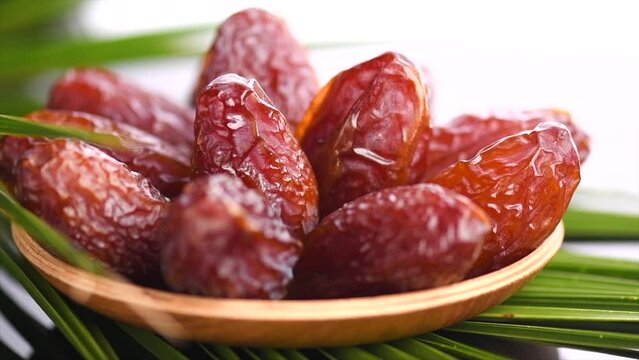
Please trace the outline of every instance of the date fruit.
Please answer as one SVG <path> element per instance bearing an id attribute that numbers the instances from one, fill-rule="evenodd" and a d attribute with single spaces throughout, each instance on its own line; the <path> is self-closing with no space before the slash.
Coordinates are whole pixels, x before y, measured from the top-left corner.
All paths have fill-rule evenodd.
<path id="1" fill-rule="evenodd" d="M 20 202 L 66 235 L 76 244 L 117 272 L 137 282 L 153 283 L 160 279 L 159 264 L 159 245 L 156 238 L 156 231 L 166 215 L 167 200 L 142 176 L 129 170 L 126 165 L 114 159 L 95 147 L 75 140 L 52 140 L 35 143 L 20 160 L 16 169 L 16 194 Z"/>
<path id="2" fill-rule="evenodd" d="M 215 78 L 228 73 L 236 73 L 249 79 L 257 79 L 274 104 L 286 118 L 293 131 L 320 87 L 305 49 L 292 35 L 283 20 L 261 9 L 247 9 L 232 15 L 219 28 L 215 40 L 204 60 L 200 77 L 193 94 L 195 102 L 201 91 Z"/>
<path id="3" fill-rule="evenodd" d="M 486 237 L 481 254 L 471 269 L 469 276 L 480 275 L 506 266 L 520 259 L 534 250 L 551 234 L 560 221 L 567 208 L 580 179 L 580 163 L 575 144 L 568 129 L 559 123 L 543 123 L 531 130 L 507 137 L 482 150 L 473 159 L 460 161 L 435 176 L 431 182 L 448 188 L 468 197 L 485 211 L 493 220 L 492 232 Z"/>
<path id="4" fill-rule="evenodd" d="M 491 224 L 487 215 L 467 198 L 435 184 L 418 184 L 386 189 L 366 195 L 348 203 L 322 220 L 313 232 L 308 236 L 300 259 L 295 268 L 295 276 L 291 292 L 294 297 L 305 298 L 333 298 L 377 295 L 409 291 L 445 285 L 461 280 L 470 268 L 479 253 L 485 236 L 490 230 Z"/>
<path id="5" fill-rule="evenodd" d="M 317 176 L 320 196 L 320 216 L 325 216 L 347 202 L 365 194 L 384 188 L 409 184 L 409 166 L 419 139 L 425 136 L 424 132 L 430 132 L 430 118 L 424 86 L 418 69 L 402 55 L 388 52 L 336 75 L 320 92 L 313 102 L 298 130 L 297 134 Z"/>
<path id="6" fill-rule="evenodd" d="M 442 170 L 460 160 L 467 160 L 476 155 L 479 150 L 506 136 L 512 135 L 525 130 L 530 130 L 544 122 L 560 122 L 569 129 L 578 149 L 581 163 L 585 161 L 590 151 L 589 145 L 590 141 L 589 136 L 573 122 L 570 113 L 555 109 L 542 109 L 525 111 L 492 113 L 484 115 L 465 114 L 453 119 L 448 125 L 441 127 L 435 126 L 428 143 L 423 142 L 418 145 L 411 167 L 411 182 L 426 182 Z M 429 153 L 423 157 L 425 151 Z"/>
<path id="7" fill-rule="evenodd" d="M 126 164 L 132 170 L 138 172 L 146 178 L 159 190 L 165 195 L 171 197 L 177 196 L 183 187 L 190 179 L 190 163 L 189 154 L 185 153 L 181 149 L 158 138 L 126 124 L 116 123 L 108 119 L 87 113 L 68 111 L 43 110 L 27 114 L 27 118 L 40 122 L 50 124 L 71 126 L 89 130 L 102 134 L 116 135 L 124 140 L 124 149 L 113 149 L 101 148 L 107 154 Z M 32 146 L 39 139 L 20 137 L 5 137 L 0 140 L 0 169 L 8 174 L 12 172 L 22 154 Z"/>
<path id="8" fill-rule="evenodd" d="M 166 283 L 175 290 L 195 294 L 229 298 L 248 298 L 279 299 L 285 296 L 287 286 L 292 277 L 292 269 L 299 256 L 301 243 L 292 236 L 261 194 L 245 186 L 238 178 L 225 174 L 202 177 L 187 185 L 184 191 L 171 205 L 165 228 L 163 232 L 162 269 Z"/>
<path id="9" fill-rule="evenodd" d="M 190 151 L 193 145 L 193 125 L 194 117 L 192 111 L 182 107 L 159 95 L 146 90 L 105 69 L 91 68 L 76 68 L 65 73 L 54 85 L 51 91 L 47 105 L 48 109 L 82 111 L 106 117 L 116 122 L 131 125 L 160 138 L 169 143 L 179 147 L 184 151 Z"/>
<path id="10" fill-rule="evenodd" d="M 318 220 L 317 206 L 318 200 L 317 186 L 314 173 L 307 159 L 287 125 L 285 118 L 273 105 L 255 80 L 248 80 L 235 74 L 227 74 L 216 79 L 203 90 L 198 100 L 195 127 L 196 144 L 192 160 L 193 176 L 197 177 L 207 174 L 228 173 L 237 176 L 250 188 L 255 189 L 264 195 L 274 209 L 295 236 L 300 239 L 314 228 Z"/>

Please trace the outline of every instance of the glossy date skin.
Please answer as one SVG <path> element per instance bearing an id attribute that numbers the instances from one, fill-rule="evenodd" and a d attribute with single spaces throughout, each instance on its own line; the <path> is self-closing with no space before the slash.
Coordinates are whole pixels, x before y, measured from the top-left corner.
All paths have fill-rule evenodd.
<path id="1" fill-rule="evenodd" d="M 462 279 L 478 255 L 485 235 L 490 231 L 491 223 L 486 214 L 468 199 L 442 187 L 431 184 L 419 184 L 386 189 L 366 195 L 346 204 L 341 208 L 322 220 L 306 241 L 301 258 L 295 268 L 295 278 L 292 287 L 292 296 L 300 298 L 333 298 L 367 296 L 395 293 L 446 285 Z"/>
<path id="2" fill-rule="evenodd" d="M 137 282 L 156 284 L 160 278 L 159 267 L 159 248 L 156 237 L 158 227 L 165 217 L 168 201 L 142 176 L 129 170 L 126 165 L 110 157 L 96 148 L 76 140 L 53 140 L 37 143 L 23 155 L 16 169 L 16 194 L 20 202 L 70 238 L 72 242 L 87 251 L 115 271 Z"/>
<path id="3" fill-rule="evenodd" d="M 195 127 L 196 143 L 192 160 L 193 177 L 209 174 L 227 173 L 237 176 L 250 188 L 255 189 L 264 195 L 275 211 L 289 228 L 294 236 L 301 239 L 314 228 L 318 220 L 318 196 L 315 176 L 309 162 L 290 130 L 283 115 L 276 109 L 255 80 L 248 80 L 233 73 L 217 78 L 205 88 L 198 100 Z"/>
<path id="4" fill-rule="evenodd" d="M 506 266 L 520 259 L 537 248 L 542 241 L 550 235 L 560 221 L 567 208 L 580 180 L 580 162 L 576 147 L 568 129 L 564 126 L 557 123 L 542 123 L 532 130 L 522 132 L 505 138 L 484 149 L 470 160 L 459 161 L 433 178 L 431 182 L 448 188 L 468 197 L 488 214 L 493 221 L 493 228 L 486 238 L 481 253 L 469 272 L 470 277 L 480 275 Z"/>
<path id="5" fill-rule="evenodd" d="M 319 88 L 319 84 L 305 49 L 293 36 L 283 20 L 261 9 L 247 9 L 232 15 L 219 28 L 215 40 L 204 60 L 200 77 L 193 94 L 194 103 L 202 90 L 215 78 L 228 73 L 235 73 L 247 78 L 257 80 L 275 105 L 287 119 L 292 131 L 296 127 Z"/>
<path id="6" fill-rule="evenodd" d="M 301 243 L 292 237 L 287 229 L 260 193 L 245 186 L 238 178 L 225 174 L 219 174 L 197 179 L 186 187 L 183 194 L 172 203 L 166 226 L 163 231 L 162 268 L 165 281 L 174 290 L 201 295 L 229 298 L 279 299 L 285 296 L 287 286 L 292 277 L 292 269 L 299 256 Z"/>
<path id="7" fill-rule="evenodd" d="M 325 86 L 314 100 L 296 134 L 316 173 L 320 196 L 320 215 L 324 216 L 337 209 L 343 204 L 358 197 L 380 189 L 407 184 L 409 180 L 409 166 L 418 141 L 430 132 L 430 118 L 425 90 L 419 71 L 413 64 L 400 54 L 389 52 L 340 73 Z"/>
<path id="8" fill-rule="evenodd" d="M 476 155 L 479 150 L 506 136 L 512 135 L 521 131 L 530 130 L 544 122 L 558 122 L 564 125 L 569 129 L 577 147 L 582 165 L 590 153 L 590 137 L 573 122 L 570 113 L 555 109 L 540 109 L 535 110 L 492 113 L 483 115 L 467 114 L 459 116 L 446 125 L 441 127 L 435 126 L 428 142 L 422 141 L 418 146 L 411 167 L 411 182 L 426 182 L 442 170 L 460 160 L 467 160 Z"/>
<path id="9" fill-rule="evenodd" d="M 71 126 L 89 130 L 104 134 L 116 135 L 125 141 L 124 148 L 118 150 L 102 148 L 104 152 L 120 161 L 125 163 L 132 170 L 138 172 L 150 181 L 164 195 L 170 197 L 177 196 L 183 187 L 190 179 L 190 156 L 179 148 L 143 131 L 125 124 L 116 123 L 103 117 L 81 112 L 46 110 L 29 113 L 26 118 L 40 122 L 50 124 Z M 12 173 L 20 157 L 37 141 L 47 141 L 42 139 L 19 137 L 5 137 L 0 140 L 0 169 L 7 174 Z"/>
<path id="10" fill-rule="evenodd" d="M 193 125 L 194 117 L 192 111 L 176 104 L 162 96 L 142 88 L 132 83 L 112 72 L 105 69 L 95 68 L 76 68 L 65 73 L 54 85 L 50 93 L 47 108 L 57 110 L 81 111 L 105 117 L 114 121 L 136 127 L 165 141 L 181 148 L 181 151 L 190 151 L 193 145 Z"/>

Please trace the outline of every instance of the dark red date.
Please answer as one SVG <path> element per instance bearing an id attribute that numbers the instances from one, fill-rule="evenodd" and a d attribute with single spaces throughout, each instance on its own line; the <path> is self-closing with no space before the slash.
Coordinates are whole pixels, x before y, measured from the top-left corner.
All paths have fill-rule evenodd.
<path id="1" fill-rule="evenodd" d="M 167 200 L 142 176 L 129 170 L 126 165 L 110 157 L 99 149 L 75 140 L 53 140 L 34 144 L 24 155 L 16 168 L 16 193 L 20 202 L 69 237 L 76 244 L 119 273 L 136 281 L 154 283 L 160 279 L 159 266 L 159 248 L 156 238 L 156 231 L 166 214 Z"/>
<path id="2" fill-rule="evenodd" d="M 132 170 L 138 172 L 148 179 L 159 190 L 165 195 L 171 197 L 177 196 L 183 187 L 190 179 L 190 156 L 179 148 L 156 137 L 128 125 L 114 122 L 108 119 L 87 113 L 67 111 L 43 110 L 27 114 L 27 118 L 43 123 L 72 126 L 93 131 L 102 134 L 115 135 L 124 140 L 123 148 L 117 150 L 102 148 L 106 153 L 123 162 Z M 23 153 L 36 142 L 36 138 L 5 137 L 0 140 L 0 168 L 9 175 L 12 171 Z"/>
<path id="3" fill-rule="evenodd" d="M 193 94 L 195 101 L 202 90 L 215 78 L 228 73 L 236 73 L 249 79 L 257 79 L 274 104 L 288 120 L 290 127 L 294 130 L 319 88 L 315 73 L 305 50 L 292 35 L 283 20 L 263 10 L 257 9 L 247 9 L 232 15 L 219 27 L 215 41 L 205 57 L 200 77 Z"/>
<path id="4" fill-rule="evenodd" d="M 424 132 L 430 132 L 430 119 L 424 86 L 418 69 L 400 54 L 388 52 L 339 74 L 328 83 L 313 102 L 297 133 L 316 173 L 320 196 L 320 215 L 325 216 L 346 202 L 379 189 L 407 184 L 409 180 L 409 166 L 415 149 Z"/>
<path id="5" fill-rule="evenodd" d="M 234 74 L 229 74 L 217 78 L 204 89 L 198 100 L 195 126 L 196 142 L 192 160 L 193 173 L 195 177 L 207 174 L 228 173 L 239 177 L 249 188 L 256 189 L 266 197 L 278 216 L 280 216 L 295 236 L 301 239 L 314 228 L 318 220 L 317 206 L 318 200 L 317 187 L 314 173 L 307 159 L 290 130 L 283 115 L 275 108 L 256 81 L 246 79 Z"/>
<path id="6" fill-rule="evenodd" d="M 569 129 L 578 149 L 581 162 L 585 161 L 590 151 L 589 145 L 590 141 L 589 136 L 574 123 L 570 114 L 564 111 L 553 109 L 542 109 L 538 110 L 494 113 L 485 115 L 476 115 L 468 114 L 457 117 L 445 126 L 439 127 L 435 126 L 428 142 L 424 140 L 419 144 L 411 165 L 411 182 L 426 182 L 442 170 L 460 160 L 467 160 L 476 155 L 479 150 L 506 136 L 512 135 L 521 131 L 530 130 L 544 122 L 560 122 Z"/>
<path id="7" fill-rule="evenodd" d="M 47 107 L 51 109 L 81 111 L 99 115 L 120 123 L 131 125 L 158 137 L 174 145 L 181 147 L 183 151 L 191 151 L 193 144 L 193 125 L 194 117 L 192 111 L 182 107 L 159 95 L 146 90 L 105 69 L 89 68 L 76 68 L 65 73 L 54 85 L 51 91 Z"/>
<path id="8" fill-rule="evenodd" d="M 576 147 L 568 129 L 564 126 L 557 123 L 544 123 L 529 131 L 525 131 L 505 138 L 482 150 L 473 159 L 460 161 L 434 177 L 431 182 L 448 188 L 468 197 L 479 206 L 492 218 L 494 225 L 492 231 L 487 237 L 480 255 L 470 271 L 469 276 L 480 275 L 506 266 L 520 259 L 535 249 L 557 226 L 566 210 L 580 180 L 580 162 Z"/>
<path id="9" fill-rule="evenodd" d="M 301 243 L 292 237 L 287 229 L 260 193 L 245 186 L 238 178 L 225 174 L 220 174 L 198 179 L 186 186 L 184 193 L 172 203 L 166 226 L 163 232 L 162 269 L 165 281 L 172 289 L 190 293 L 217 297 L 279 299 L 285 296 L 287 286 L 292 277 L 292 269 L 299 256 Z"/>
<path id="10" fill-rule="evenodd" d="M 485 236 L 491 229 L 490 220 L 482 210 L 465 197 L 434 184 L 418 184 L 410 186 L 390 188 L 366 195 L 346 204 L 325 218 L 307 238 L 301 258 L 296 266 L 292 294 L 301 298 L 334 298 L 377 295 L 408 291 L 445 285 L 461 280 L 474 262 L 480 250 Z"/>

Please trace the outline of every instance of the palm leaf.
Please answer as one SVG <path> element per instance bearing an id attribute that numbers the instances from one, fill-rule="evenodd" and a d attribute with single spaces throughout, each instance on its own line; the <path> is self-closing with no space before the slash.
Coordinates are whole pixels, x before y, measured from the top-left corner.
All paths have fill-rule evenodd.
<path id="1" fill-rule="evenodd" d="M 286 359 L 293 360 L 308 360 L 310 359 L 301 352 L 293 349 L 283 349 L 285 350 L 281 350 L 281 351 L 286 358 Z"/>
<path id="2" fill-rule="evenodd" d="M 10 114 L 24 114 L 43 107 L 44 106 L 43 101 L 32 95 L 28 87 L 22 84 L 7 84 L 0 81 L 0 101 L 0 108 L 2 112 Z"/>
<path id="3" fill-rule="evenodd" d="M 564 219 L 567 233 L 571 238 L 590 239 L 608 238 L 631 239 L 639 239 L 639 217 L 625 214 L 609 213 L 604 213 L 583 209 L 572 209 L 565 214 Z"/>
<path id="4" fill-rule="evenodd" d="M 452 360 L 457 359 L 452 355 L 447 353 L 425 342 L 418 341 L 418 340 L 409 338 L 393 342 L 394 345 L 415 356 L 420 359 L 429 359 L 448 360 Z"/>
<path id="5" fill-rule="evenodd" d="M 120 328 L 146 348 L 148 351 L 161 360 L 169 360 L 173 359 L 178 360 L 187 360 L 187 358 L 177 350 L 170 345 L 165 341 L 158 337 L 154 334 L 144 330 L 124 324 L 119 324 Z"/>
<path id="6" fill-rule="evenodd" d="M 610 276 L 615 277 L 634 280 L 639 279 L 639 263 L 634 261 L 606 258 L 577 254 L 564 251 L 560 251 L 554 258 L 552 262 L 548 264 L 547 269 L 566 271 L 577 273 L 581 273 Z"/>
<path id="7" fill-rule="evenodd" d="M 170 31 L 106 39 L 79 38 L 63 39 L 55 41 L 48 40 L 41 43 L 18 44 L 3 49 L 3 55 L 0 59 L 0 79 L 10 79 L 23 78 L 47 70 L 90 65 L 101 65 L 116 61 L 130 60 L 164 56 L 183 56 L 199 54 L 203 52 L 215 26 L 209 25 Z"/>
<path id="8" fill-rule="evenodd" d="M 507 358 L 495 353 L 473 347 L 434 333 L 429 333 L 419 337 L 420 340 L 440 350 L 462 358 L 477 360 L 506 360 Z"/>
<path id="9" fill-rule="evenodd" d="M 19 262 L 12 258 L 6 250 L 6 244 L 2 241 L 0 249 L 0 263 L 5 270 L 20 283 L 31 296 L 52 320 L 68 340 L 85 359 L 114 359 L 110 356 L 112 350 L 104 348 L 102 344 L 97 340 L 94 335 L 87 327 L 84 321 L 79 319 L 62 298 L 39 274 L 24 261 Z"/>
<path id="10" fill-rule="evenodd" d="M 24 338 L 29 340 L 33 348 L 46 353 L 53 358 L 68 358 L 75 353 L 73 348 L 69 347 L 63 336 L 57 329 L 51 330 L 35 321 L 8 295 L 0 288 L 0 311 L 13 326 L 18 333 Z"/>
<path id="11" fill-rule="evenodd" d="M 91 131 L 77 127 L 47 124 L 22 117 L 0 114 L 0 135 L 8 135 L 24 137 L 72 138 L 88 142 L 95 145 L 117 150 L 118 149 L 126 149 L 132 146 L 127 144 L 132 140 L 122 138 L 113 134 Z"/>
<path id="12" fill-rule="evenodd" d="M 415 356 L 408 352 L 406 352 L 399 347 L 393 346 L 389 344 L 383 343 L 374 344 L 365 346 L 363 348 L 371 353 L 376 355 L 383 359 L 413 360 L 419 360 L 419 358 Z"/>
<path id="13" fill-rule="evenodd" d="M 598 331 L 527 325 L 493 323 L 473 321 L 467 321 L 445 329 L 445 331 L 477 334 L 522 341 L 529 341 L 589 349 L 595 349 L 602 352 L 635 356 L 639 355 L 639 335 L 635 334 L 607 331 Z"/>
<path id="14" fill-rule="evenodd" d="M 367 351 L 362 348 L 356 347 L 343 347 L 339 348 L 329 349 L 324 350 L 332 357 L 339 360 L 344 359 L 373 360 L 380 360 L 381 358 Z"/>
<path id="15" fill-rule="evenodd" d="M 3 233 L 3 238 L 0 242 L 0 264 L 11 276 L 17 280 L 52 320 L 76 350 L 86 359 L 114 359 L 118 358 L 110 343 L 98 326 L 94 324 L 93 320 L 86 316 L 80 317 L 59 293 L 49 285 L 47 281 L 16 252 L 11 247 L 12 245 L 4 240 L 11 237 L 7 227 L 3 225 L 0 229 Z M 122 330 L 133 338 L 150 352 L 161 359 L 187 359 L 181 353 L 157 336 L 147 331 L 119 323 Z M 1 221 L 6 224 L 5 220 Z"/>
<path id="16" fill-rule="evenodd" d="M 476 319 L 484 321 L 486 320 L 510 322 L 514 322 L 522 320 L 551 320 L 555 321 L 610 322 L 622 322 L 639 323 L 639 310 L 629 311 L 602 309 L 585 309 L 558 307 L 540 306 L 512 305 L 498 305 L 477 316 Z"/>
<path id="17" fill-rule="evenodd" d="M 31 7 L 25 12 L 25 4 L 20 1 L 4 1 L 0 2 L 0 35 L 8 33 L 12 35 L 17 31 L 26 31 L 31 30 L 39 25 L 44 24 L 66 13 L 66 12 L 81 3 L 79 0 L 50 0 Z"/>
<path id="18" fill-rule="evenodd" d="M 580 189 L 572 199 L 570 211 L 564 216 L 564 221 L 568 239 L 592 240 L 609 239 L 630 239 L 639 240 L 639 212 L 637 212 L 637 204 L 639 200 L 639 195 L 615 191 L 601 191 L 590 189 Z"/>
<path id="19" fill-rule="evenodd" d="M 227 346 L 219 344 L 211 344 L 207 346 L 200 344 L 203 348 L 208 349 L 218 356 L 221 360 L 240 360 L 239 356 L 234 350 Z"/>
<path id="20" fill-rule="evenodd" d="M 175 30 L 104 39 L 86 38 L 66 38 L 55 41 L 44 39 L 40 42 L 18 43 L 12 46 L 4 46 L 3 55 L 0 59 L 0 80 L 19 79 L 46 71 L 81 66 L 93 66 L 122 61 L 136 60 L 149 58 L 189 56 L 202 54 L 206 48 L 217 25 L 208 24 L 193 27 Z M 307 44 L 308 48 L 324 48 L 349 47 L 376 44 L 380 42 L 355 42 L 343 41 Z"/>

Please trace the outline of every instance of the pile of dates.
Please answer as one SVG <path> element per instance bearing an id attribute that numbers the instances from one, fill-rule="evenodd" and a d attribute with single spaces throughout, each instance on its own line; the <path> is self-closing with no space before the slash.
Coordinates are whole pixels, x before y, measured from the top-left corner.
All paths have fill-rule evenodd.
<path id="1" fill-rule="evenodd" d="M 320 88 L 306 52 L 279 18 L 256 8 L 233 14 L 219 28 L 193 92 L 194 110 L 176 104 L 105 69 L 79 68 L 66 72 L 52 87 L 46 108 L 26 115 L 32 121 L 70 126 L 121 136 L 129 146 L 103 149 L 74 139 L 6 137 L 0 141 L 0 172 L 21 202 L 113 270 L 140 284 L 170 288 L 175 291 L 225 298 L 336 298 L 387 294 L 441 286 L 500 269 L 531 253 L 558 225 L 580 180 L 580 164 L 589 154 L 589 138 L 572 121 L 569 113 L 553 109 L 458 116 L 445 126 L 433 126 L 429 110 L 432 88 L 421 69 L 399 53 L 387 52 L 341 72 Z"/>

